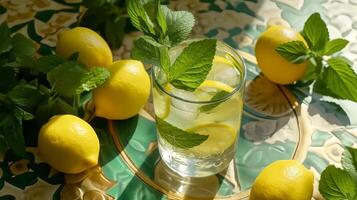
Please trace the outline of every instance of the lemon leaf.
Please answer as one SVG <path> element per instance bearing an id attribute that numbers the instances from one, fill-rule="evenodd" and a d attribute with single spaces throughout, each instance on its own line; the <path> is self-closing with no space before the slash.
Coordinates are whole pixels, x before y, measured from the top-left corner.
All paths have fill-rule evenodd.
<path id="1" fill-rule="evenodd" d="M 302 34 L 304 38 L 307 42 L 309 47 L 313 50 L 322 50 L 325 46 L 326 44 L 329 40 L 329 33 L 326 24 L 321 18 L 320 14 L 318 13 L 313 13 L 307 20 L 304 25 L 303 29 Z"/>
<path id="2" fill-rule="evenodd" d="M 323 95 L 327 95 L 339 99 L 345 99 L 357 102 L 357 76 L 351 67 L 344 59 L 340 58 L 330 58 L 327 62 L 329 67 L 326 68 L 319 76 L 315 83 L 314 87 L 314 91 Z"/>
<path id="3" fill-rule="evenodd" d="M 298 64 L 303 62 L 307 60 L 309 57 L 307 54 L 308 50 L 304 43 L 301 41 L 292 41 L 280 45 L 274 49 L 278 52 L 278 53 L 290 62 L 294 64 Z"/>
<path id="4" fill-rule="evenodd" d="M 357 149 L 352 148 L 350 147 L 346 147 L 344 152 L 343 154 L 342 161 L 342 165 L 345 170 L 346 170 L 355 181 L 357 184 Z"/>
<path id="5" fill-rule="evenodd" d="M 174 126 L 160 118 L 156 117 L 156 123 L 160 136 L 173 146 L 185 149 L 191 148 L 199 145 L 205 141 L 206 139 L 207 141 L 208 136 L 190 132 L 185 131 Z"/>
<path id="6" fill-rule="evenodd" d="M 331 55 L 343 49 L 349 42 L 350 41 L 340 38 L 336 39 L 334 39 L 330 41 L 327 42 L 324 50 L 324 55 Z"/>
<path id="7" fill-rule="evenodd" d="M 321 194 L 325 199 L 334 200 L 346 199 L 347 200 L 355 200 L 356 190 L 357 192 L 357 186 L 350 175 L 345 171 L 334 166 L 330 165 L 322 172 L 319 184 L 319 190 Z"/>
<path id="8" fill-rule="evenodd" d="M 205 39 L 190 43 L 182 52 L 175 61 L 171 67 L 169 71 L 169 82 L 177 88 L 182 89 L 189 91 L 194 91 L 206 78 L 212 66 L 212 62 L 215 54 L 217 39 Z"/>

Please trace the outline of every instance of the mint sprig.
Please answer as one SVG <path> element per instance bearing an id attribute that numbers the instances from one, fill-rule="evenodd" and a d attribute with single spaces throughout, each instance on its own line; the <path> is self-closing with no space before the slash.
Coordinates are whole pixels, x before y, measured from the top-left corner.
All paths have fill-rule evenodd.
<path id="1" fill-rule="evenodd" d="M 201 135 L 197 133 L 188 132 L 178 128 L 174 126 L 160 118 L 157 117 L 156 120 L 157 127 L 161 137 L 162 137 L 169 143 L 174 146 L 185 149 L 191 148 L 199 145 L 205 141 L 209 137 L 206 135 Z"/>
<path id="2" fill-rule="evenodd" d="M 160 0 L 143 1 L 139 0 L 128 0 L 127 4 L 127 8 L 132 24 L 145 35 L 134 41 L 134 45 L 131 56 L 134 59 L 140 60 L 147 64 L 151 64 L 160 67 L 165 74 L 167 82 L 170 83 L 177 88 L 189 91 L 193 91 L 200 86 L 207 76 L 211 68 L 216 49 L 217 41 L 214 39 L 205 39 L 198 41 L 193 41 L 187 45 L 177 57 L 175 61 L 171 61 L 169 53 L 171 48 L 185 40 L 189 35 L 192 30 L 195 21 L 193 16 L 190 12 L 184 11 L 172 11 L 166 6 L 160 5 Z M 157 126 L 161 136 L 168 142 L 173 145 L 180 148 L 191 148 L 200 144 L 209 137 L 195 133 L 191 133 L 180 129 L 157 117 Z"/>
<path id="3" fill-rule="evenodd" d="M 85 67 L 77 62 L 78 54 L 71 56 L 73 60 L 67 61 L 55 55 L 48 55 L 37 58 L 35 43 L 20 33 L 11 36 L 9 27 L 3 22 L 0 26 L 0 109 L 0 152 L 10 149 L 21 157 L 25 157 L 25 143 L 23 129 L 24 124 L 30 124 L 35 131 L 53 115 L 60 114 L 78 114 L 80 94 L 93 89 L 104 83 L 110 75 L 109 70 L 102 68 L 95 68 L 88 72 Z"/>
<path id="4" fill-rule="evenodd" d="M 169 53 L 169 49 L 186 39 L 192 30 L 194 23 L 194 18 L 192 14 L 186 11 L 172 11 L 166 6 L 161 6 L 159 0 L 154 0 L 147 3 L 135 0 L 129 0 L 127 9 L 133 25 L 139 30 L 146 34 L 135 41 L 134 42 L 134 47 L 132 51 L 131 57 L 142 61 L 148 64 L 156 65 L 161 67 L 165 73 L 168 81 L 177 88 L 189 91 L 194 91 L 205 79 L 211 68 L 216 48 L 216 39 L 206 39 L 199 41 L 194 41 L 187 46 L 177 58 L 173 64 L 171 64 Z"/>
<path id="5" fill-rule="evenodd" d="M 355 176 L 357 172 L 357 149 L 349 148 L 351 147 L 347 147 L 343 155 L 342 162 L 343 169 L 339 169 L 332 165 L 329 166 L 322 172 L 319 184 L 319 190 L 322 196 L 327 200 L 338 200 L 342 199 L 349 200 L 357 200 L 357 182 Z"/>
<path id="6" fill-rule="evenodd" d="M 335 57 L 334 55 L 343 49 L 348 44 L 347 40 L 340 38 L 330 40 L 326 24 L 321 18 L 319 13 L 314 13 L 306 21 L 303 29 L 302 34 L 308 45 L 307 48 L 302 41 L 294 41 L 283 44 L 277 47 L 276 50 L 279 54 L 292 63 L 299 63 L 307 61 L 309 62 L 308 68 L 302 80 L 308 84 L 299 84 L 302 85 L 308 85 L 314 83 L 313 91 L 322 95 L 326 95 L 338 99 L 345 99 L 357 102 L 357 76 L 352 67 L 349 60 L 339 57 Z"/>
<path id="7" fill-rule="evenodd" d="M 170 68 L 168 75 L 168 81 L 177 88 L 182 89 L 189 91 L 194 91 L 205 79 L 211 69 L 213 59 L 215 54 L 216 46 L 216 39 L 203 39 L 205 40 L 196 41 L 191 43 L 186 47 L 178 57 Z"/>

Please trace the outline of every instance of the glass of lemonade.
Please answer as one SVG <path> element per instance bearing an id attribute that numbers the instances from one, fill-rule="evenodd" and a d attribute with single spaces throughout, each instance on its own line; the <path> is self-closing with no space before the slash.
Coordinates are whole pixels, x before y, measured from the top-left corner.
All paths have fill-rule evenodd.
<path id="1" fill-rule="evenodd" d="M 239 133 L 243 104 L 242 100 L 245 82 L 246 70 L 243 60 L 236 51 L 224 43 L 218 41 L 212 67 L 206 79 L 196 90 L 192 92 L 176 88 L 173 85 L 166 83 L 166 79 L 165 74 L 160 67 L 154 66 L 152 75 L 153 81 L 153 99 L 154 107 L 157 123 L 161 122 L 184 131 L 178 134 L 167 129 L 158 129 L 158 146 L 161 157 L 167 166 L 182 176 L 201 177 L 215 174 L 225 169 L 234 157 Z M 189 45 L 192 41 L 187 41 L 169 50 L 169 55 L 173 63 L 183 49 Z M 206 137 L 204 141 L 198 145 L 189 146 L 195 140 L 190 133 L 202 135 Z M 189 147 L 180 145 L 181 143 L 188 144 Z"/>

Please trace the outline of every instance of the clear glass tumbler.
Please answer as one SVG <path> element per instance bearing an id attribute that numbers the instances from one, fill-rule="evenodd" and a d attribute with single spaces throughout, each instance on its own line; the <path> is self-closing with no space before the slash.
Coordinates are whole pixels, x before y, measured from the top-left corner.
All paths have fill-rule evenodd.
<path id="1" fill-rule="evenodd" d="M 161 157 L 167 166 L 182 176 L 199 177 L 208 176 L 219 172 L 225 169 L 234 157 L 238 139 L 243 105 L 243 95 L 245 82 L 246 70 L 243 60 L 235 49 L 222 42 L 218 41 L 212 67 L 205 81 L 193 92 L 183 90 L 166 83 L 166 77 L 160 67 L 154 66 L 152 71 L 153 87 L 153 101 L 157 124 L 162 127 L 162 124 L 182 130 L 178 132 L 171 129 L 164 128 L 158 128 L 158 146 Z M 174 61 L 184 48 L 192 42 L 192 40 L 171 49 L 169 53 L 172 61 Z M 191 133 L 199 134 L 199 137 L 193 137 Z"/>

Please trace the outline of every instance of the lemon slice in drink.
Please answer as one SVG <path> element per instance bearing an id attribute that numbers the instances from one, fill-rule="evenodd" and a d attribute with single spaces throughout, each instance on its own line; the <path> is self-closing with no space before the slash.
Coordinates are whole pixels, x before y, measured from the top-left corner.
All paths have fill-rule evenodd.
<path id="1" fill-rule="evenodd" d="M 223 152 L 234 144 L 234 142 L 236 139 L 237 131 L 232 127 L 225 124 L 214 123 L 211 123 L 202 125 L 190 128 L 186 131 L 197 133 L 203 135 L 208 135 L 208 139 L 201 144 L 188 150 L 189 151 L 198 155 L 203 156 L 214 155 L 219 154 Z"/>
<path id="2" fill-rule="evenodd" d="M 160 118 L 164 119 L 165 118 L 169 115 L 170 111 L 170 97 L 166 94 L 160 94 L 164 92 L 159 92 L 158 89 L 154 88 L 153 90 L 154 102 L 155 115 Z M 171 92 L 172 88 L 173 87 L 168 84 L 164 87 L 167 92 Z"/>
<path id="3" fill-rule="evenodd" d="M 199 89 L 208 88 L 212 88 L 223 91 L 230 93 L 234 90 L 232 87 L 224 83 L 218 81 L 212 80 L 205 80 L 199 87 Z"/>

